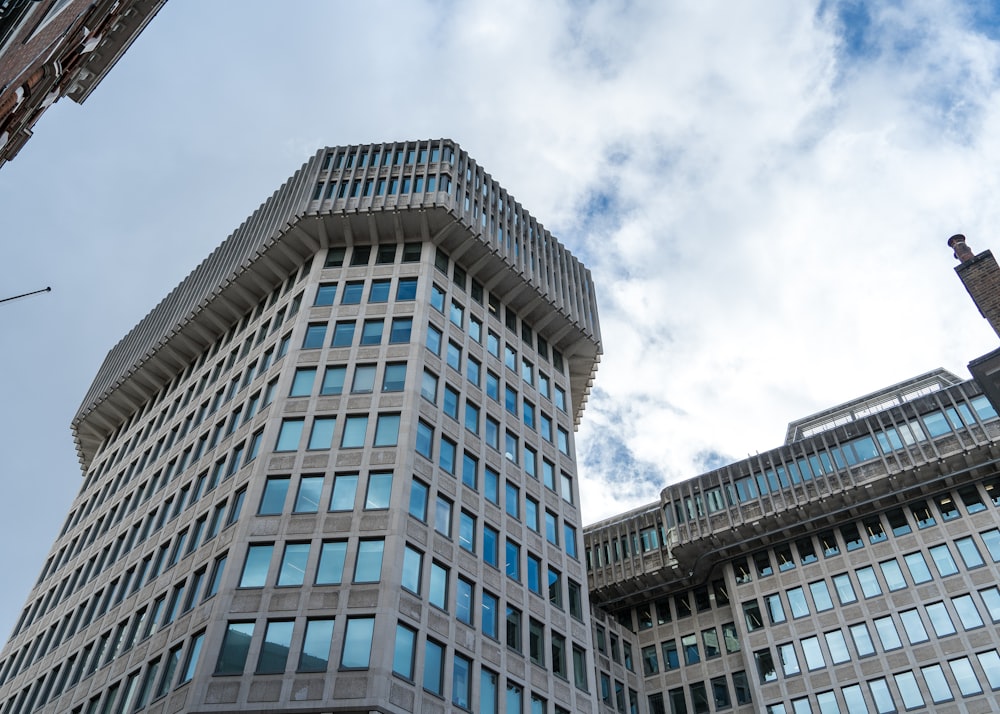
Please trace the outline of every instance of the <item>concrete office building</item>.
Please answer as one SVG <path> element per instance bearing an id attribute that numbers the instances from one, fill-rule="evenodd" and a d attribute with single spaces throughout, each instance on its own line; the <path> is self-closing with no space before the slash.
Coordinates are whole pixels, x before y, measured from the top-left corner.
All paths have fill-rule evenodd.
<path id="1" fill-rule="evenodd" d="M 784 445 L 664 489 L 658 502 L 586 528 L 585 537 L 590 596 L 605 615 L 594 615 L 598 687 L 605 711 L 626 711 L 622 691 L 636 686 L 648 714 L 698 714 L 723 711 L 777 714 L 887 713 L 900 711 L 999 712 L 1000 668 L 1000 572 L 1000 423 L 987 386 L 938 370 L 789 424 Z M 1000 336 L 1000 270 L 989 252 L 973 257 L 961 236 L 955 236 L 957 271 L 982 311 Z M 989 373 L 997 352 L 973 361 L 973 372 Z"/>
<path id="2" fill-rule="evenodd" d="M 361 712 L 448 711 L 593 712 L 595 683 L 573 439 L 602 344 L 590 273 L 476 163 L 451 140 L 323 148 L 110 351 L 72 424 L 84 473 L 80 492 L 0 659 L 0 713 L 36 712 Z"/>

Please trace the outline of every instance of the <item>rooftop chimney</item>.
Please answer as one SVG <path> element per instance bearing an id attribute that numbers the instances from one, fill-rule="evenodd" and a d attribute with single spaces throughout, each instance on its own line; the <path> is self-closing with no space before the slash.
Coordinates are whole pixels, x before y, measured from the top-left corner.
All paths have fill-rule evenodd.
<path id="1" fill-rule="evenodd" d="M 975 256 L 966 243 L 964 235 L 957 234 L 948 239 L 948 245 L 953 249 L 955 258 L 961 261 L 955 269 L 970 295 L 984 317 L 989 323 L 996 333 L 1000 337 L 1000 268 L 989 249 Z"/>

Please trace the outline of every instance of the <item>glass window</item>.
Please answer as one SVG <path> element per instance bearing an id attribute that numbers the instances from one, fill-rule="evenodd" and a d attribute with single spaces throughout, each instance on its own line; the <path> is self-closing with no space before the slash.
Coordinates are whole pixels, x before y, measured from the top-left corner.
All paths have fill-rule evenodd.
<path id="1" fill-rule="evenodd" d="M 304 426 L 304 418 L 283 419 L 275 448 L 275 451 L 296 451 L 300 442 Z"/>
<path id="2" fill-rule="evenodd" d="M 952 603 L 965 630 L 975 629 L 984 625 L 983 621 L 975 605 L 971 595 L 966 594 L 952 598 Z"/>
<path id="3" fill-rule="evenodd" d="M 369 297 L 368 301 L 371 303 L 382 303 L 388 301 L 390 290 L 390 280 L 373 280 L 369 292 Z M 382 249 L 380 247 L 380 255 Z M 392 246 L 393 250 L 396 248 Z M 391 260 L 387 262 L 393 262 Z"/>
<path id="4" fill-rule="evenodd" d="M 754 652 L 754 659 L 756 663 L 761 684 L 777 681 L 777 675 L 772 654 L 769 648 Z"/>
<path id="5" fill-rule="evenodd" d="M 854 591 L 849 575 L 845 573 L 834 575 L 832 579 L 840 602 L 842 606 L 857 601 L 857 597 Z"/>
<path id="6" fill-rule="evenodd" d="M 874 597 L 882 593 L 881 587 L 872 567 L 866 566 L 855 571 L 864 596 L 866 598 Z"/>
<path id="7" fill-rule="evenodd" d="M 432 457 L 433 429 L 423 421 L 418 421 L 415 447 L 417 453 L 429 459 Z"/>
<path id="8" fill-rule="evenodd" d="M 895 681 L 900 693 L 904 706 L 908 709 L 921 707 L 925 704 L 914 675 L 912 672 L 908 671 L 894 675 Z"/>
<path id="9" fill-rule="evenodd" d="M 995 650 L 989 651 L 977 654 L 979 662 L 986 676 L 991 689 L 996 690 L 1000 689 L 1000 654 Z"/>
<path id="10" fill-rule="evenodd" d="M 370 510 L 385 509 L 389 507 L 392 484 L 392 472 L 379 472 L 377 473 L 371 473 L 369 477 L 365 505 L 365 510 Z"/>
<path id="11" fill-rule="evenodd" d="M 880 567 L 887 586 L 890 591 L 900 590 L 906 588 L 907 584 L 901 570 L 899 565 L 895 559 L 880 562 Z"/>
<path id="12" fill-rule="evenodd" d="M 967 569 L 979 567 L 985 564 L 985 563 L 975 543 L 971 537 L 963 537 L 955 540 L 955 544 Z"/>
<path id="13" fill-rule="evenodd" d="M 315 300 L 314 306 L 328 306 L 333 304 L 335 298 L 337 285 L 334 283 L 319 284 Z"/>
<path id="14" fill-rule="evenodd" d="M 929 639 L 925 628 L 919 614 L 915 608 L 898 613 L 910 644 L 916 644 L 924 642 Z"/>
<path id="15" fill-rule="evenodd" d="M 442 332 L 432 325 L 429 325 L 425 344 L 428 350 L 434 354 L 440 356 L 442 343 Z"/>
<path id="16" fill-rule="evenodd" d="M 335 417 L 316 417 L 313 422 L 308 444 L 307 448 L 310 450 L 327 450 L 332 448 L 333 437 L 336 421 Z"/>
<path id="17" fill-rule="evenodd" d="M 785 621 L 786 618 L 779 593 L 764 596 L 765 607 L 768 613 L 771 624 L 777 624 Z"/>
<path id="18" fill-rule="evenodd" d="M 411 516 L 425 523 L 427 522 L 427 502 L 430 496 L 426 485 L 414 479 L 410 486 L 410 501 L 409 512 Z"/>
<path id="19" fill-rule="evenodd" d="M 436 531 L 448 537 L 451 537 L 452 502 L 440 494 L 436 497 L 435 506 L 435 521 L 434 526 Z"/>
<path id="20" fill-rule="evenodd" d="M 516 581 L 520 581 L 521 577 L 520 570 L 520 546 L 507 538 L 505 553 L 505 564 L 507 576 Z"/>
<path id="21" fill-rule="evenodd" d="M 833 608 L 833 603 L 826 582 L 821 580 L 808 584 L 817 612 L 828 610 Z"/>
<path id="22" fill-rule="evenodd" d="M 353 338 L 356 325 L 353 321 L 348 322 L 336 322 L 331 347 L 349 347 L 353 342 Z"/>
<path id="23" fill-rule="evenodd" d="M 880 714 L 891 714 L 897 711 L 895 703 L 891 692 L 885 678 L 868 681 L 869 690 L 876 707 L 876 711 Z"/>
<path id="24" fill-rule="evenodd" d="M 358 558 L 354 565 L 354 583 L 377 583 L 382 576 L 382 552 L 385 542 L 381 539 L 363 540 L 358 543 Z"/>
<path id="25" fill-rule="evenodd" d="M 253 634 L 254 622 L 229 622 L 224 637 L 216 667 L 215 674 L 241 674 L 244 670 Z"/>
<path id="26" fill-rule="evenodd" d="M 402 575 L 401 581 L 402 587 L 414 593 L 419 595 L 421 588 L 422 566 L 422 553 L 407 545 L 404 552 L 404 557 Z"/>
<path id="27" fill-rule="evenodd" d="M 354 510 L 355 505 L 358 476 L 357 474 L 339 474 L 335 476 L 329 511 L 349 511 Z"/>
<path id="28" fill-rule="evenodd" d="M 941 577 L 946 577 L 958 572 L 957 566 L 946 544 L 934 546 L 929 549 L 930 554 Z"/>
<path id="29" fill-rule="evenodd" d="M 324 481 L 324 477 L 320 476 L 303 476 L 300 480 L 299 487 L 294 506 L 294 513 L 318 513 L 321 493 Z"/>
<path id="30" fill-rule="evenodd" d="M 481 607 L 480 611 L 481 615 L 482 630 L 485 635 L 495 640 L 498 638 L 498 598 L 483 590 L 481 597 Z"/>
<path id="31" fill-rule="evenodd" d="M 803 587 L 790 588 L 786 593 L 793 618 L 799 618 L 809 615 L 809 608 L 805 597 Z"/>
<path id="32" fill-rule="evenodd" d="M 265 484 L 264 492 L 258 512 L 259 515 L 270 515 L 279 514 L 283 511 L 289 486 L 290 481 L 289 477 L 268 477 Z"/>
<path id="33" fill-rule="evenodd" d="M 856 651 L 859 657 L 864 657 L 875 653 L 874 645 L 871 639 L 870 633 L 865 623 L 853 625 L 849 628 Z"/>
<path id="34" fill-rule="evenodd" d="M 948 664 L 957 683 L 962 696 L 966 697 L 982 693 L 982 688 L 967 656 L 953 660 L 949 660 Z"/>
<path id="35" fill-rule="evenodd" d="M 310 324 L 307 328 L 302 347 L 304 349 L 317 349 L 322 348 L 325 341 L 326 329 L 326 324 Z"/>
<path id="36" fill-rule="evenodd" d="M 261 673 L 277 673 L 284 672 L 287 662 L 294 622 L 283 620 L 281 621 L 268 621 L 258 660 L 256 672 Z"/>
<path id="37" fill-rule="evenodd" d="M 407 679 L 413 681 L 414 667 L 416 636 L 416 631 L 400 623 L 397 623 L 394 646 L 393 665 L 393 672 L 402 676 Z"/>
<path id="38" fill-rule="evenodd" d="M 878 634 L 883 650 L 887 651 L 900 648 L 902 644 L 894 623 L 891 617 L 876 618 L 873 623 Z"/>
<path id="39" fill-rule="evenodd" d="M 396 301 L 411 301 L 416 298 L 417 284 L 417 278 L 399 278 L 397 286 Z"/>
<path id="40" fill-rule="evenodd" d="M 844 635 L 840 629 L 825 633 L 824 635 L 829 653 L 834 664 L 846 662 L 851 659 Z"/>
<path id="41" fill-rule="evenodd" d="M 813 670 L 822 668 L 826 666 L 825 661 L 818 637 L 813 637 L 801 639 L 801 645 L 808 669 Z"/>
<path id="42" fill-rule="evenodd" d="M 926 611 L 937 636 L 941 637 L 954 634 L 956 631 L 950 616 L 943 602 L 938 602 L 926 606 Z"/>
<path id="43" fill-rule="evenodd" d="M 341 443 L 341 448 L 359 448 L 364 447 L 367 428 L 368 415 L 362 416 L 349 416 L 345 419 L 345 423 Z"/>
<path id="44" fill-rule="evenodd" d="M 380 414 L 377 418 L 375 434 L 373 446 L 378 447 L 388 447 L 397 445 L 400 420 L 400 415 L 396 414 Z"/>
<path id="45" fill-rule="evenodd" d="M 375 379 L 377 366 L 373 364 L 369 365 L 357 365 L 355 368 L 351 392 L 354 393 L 371 393 L 374 389 Z"/>
<path id="46" fill-rule="evenodd" d="M 331 366 L 326 369 L 320 394 L 324 396 L 329 395 L 338 395 L 342 393 L 346 374 L 346 367 L 342 366 Z"/>
<path id="47" fill-rule="evenodd" d="M 273 544 L 262 544 L 258 545 L 251 545 L 248 549 L 245 563 L 239 586 L 243 588 L 254 588 L 263 587 L 266 581 L 268 571 L 273 550 Z"/>
<path id="48" fill-rule="evenodd" d="M 919 551 L 904 556 L 904 560 L 910 572 L 914 584 L 920 584 L 929 581 L 933 579 L 922 553 Z M 890 585 L 890 589 L 895 589 Z"/>
<path id="49" fill-rule="evenodd" d="M 470 552 L 475 552 L 476 517 L 463 510 L 460 513 L 459 546 Z"/>
<path id="50" fill-rule="evenodd" d="M 447 568 L 436 562 L 431 562 L 428 597 L 430 604 L 443 610 L 447 610 L 448 601 L 448 578 L 449 572 Z"/>
<path id="51" fill-rule="evenodd" d="M 313 367 L 307 368 L 298 368 L 295 372 L 289 396 L 292 397 L 309 396 L 312 392 L 314 382 L 317 372 L 317 368 Z"/>
<path id="52" fill-rule="evenodd" d="M 347 548 L 347 541 L 325 541 L 322 545 L 317 569 L 316 580 L 316 585 L 341 584 Z"/>
<path id="53" fill-rule="evenodd" d="M 364 285 L 363 281 L 354 281 L 346 283 L 342 297 L 341 304 L 360 304 L 362 298 Z"/>
<path id="54" fill-rule="evenodd" d="M 374 630 L 375 617 L 354 617 L 348 619 L 345 635 L 340 667 L 347 669 L 360 669 L 369 667 L 372 638 Z"/>
<path id="55" fill-rule="evenodd" d="M 305 572 L 311 544 L 307 543 L 290 543 L 286 544 L 279 571 L 277 586 L 301 586 L 304 581 Z"/>

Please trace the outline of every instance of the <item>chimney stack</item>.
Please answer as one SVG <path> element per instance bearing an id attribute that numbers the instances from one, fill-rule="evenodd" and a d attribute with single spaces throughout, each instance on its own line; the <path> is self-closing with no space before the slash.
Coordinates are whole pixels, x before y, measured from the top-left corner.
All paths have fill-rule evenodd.
<path id="1" fill-rule="evenodd" d="M 987 250 L 975 256 L 966 243 L 964 235 L 957 234 L 948 239 L 948 245 L 953 249 L 955 258 L 962 262 L 955 268 L 956 272 L 983 316 L 1000 338 L 1000 267 L 990 251 Z"/>

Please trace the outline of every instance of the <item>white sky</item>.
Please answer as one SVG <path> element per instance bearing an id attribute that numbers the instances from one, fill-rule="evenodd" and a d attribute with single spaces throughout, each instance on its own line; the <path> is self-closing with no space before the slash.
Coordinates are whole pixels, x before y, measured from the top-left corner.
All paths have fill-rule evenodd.
<path id="1" fill-rule="evenodd" d="M 4 369 L 0 371 L 0 569 L 8 581 L 0 596 L 0 637 L 10 631 L 81 481 L 68 425 L 107 350 L 321 145 L 452 137 L 592 269 L 598 290 L 605 352 L 578 441 L 587 522 L 654 500 L 661 486 L 781 443 L 786 422 L 942 365 L 967 377 L 966 362 L 998 344 L 954 274 L 947 236 L 964 231 L 974 252 L 1000 246 L 993 232 L 1000 223 L 1000 34 L 989 2 L 926 0 L 879 4 L 881 15 L 864 16 L 865 3 L 793 0 L 747 3 L 701 0 L 682 2 L 292 2 L 171 0 L 83 107 L 64 99 L 47 112 L 20 156 L 0 170 L 0 292 L 7 296 L 51 285 L 53 293 L 0 306 Z"/>

